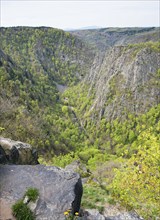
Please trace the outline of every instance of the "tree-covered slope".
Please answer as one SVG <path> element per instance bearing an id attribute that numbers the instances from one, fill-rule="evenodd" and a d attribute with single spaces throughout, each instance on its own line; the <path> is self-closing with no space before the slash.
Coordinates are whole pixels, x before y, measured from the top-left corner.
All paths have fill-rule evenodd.
<path id="1" fill-rule="evenodd" d="M 13 28 L 0 28 L 1 33 L 0 38 L 1 42 L 0 59 L 0 78 L 1 80 L 0 95 L 1 108 L 0 113 L 1 121 L 1 135 L 28 142 L 39 147 L 45 149 L 50 148 L 57 152 L 63 151 L 65 152 L 74 147 L 65 139 L 65 135 L 63 133 L 63 117 L 59 92 L 63 92 L 68 86 L 77 84 L 85 75 L 90 67 L 94 55 L 87 46 L 70 34 L 63 31 L 51 28 L 39 27 L 41 28 L 19 27 Z M 75 124 L 73 126 L 78 138 L 79 136 L 79 131 Z"/>
<path id="2" fill-rule="evenodd" d="M 58 29 L 43 27 L 36 28 L 24 27 L 17 27 L 13 28 L 1 28 L 0 31 L 1 45 L 1 49 L 5 53 L 10 56 L 17 66 L 19 65 L 23 70 L 32 74 L 33 75 L 34 73 L 48 75 L 52 81 L 64 85 L 69 85 L 76 82 L 81 79 L 82 75 L 86 73 L 88 66 L 86 65 L 90 64 L 91 59 L 93 56 L 92 52 L 84 45 L 84 43 L 68 33 Z"/>

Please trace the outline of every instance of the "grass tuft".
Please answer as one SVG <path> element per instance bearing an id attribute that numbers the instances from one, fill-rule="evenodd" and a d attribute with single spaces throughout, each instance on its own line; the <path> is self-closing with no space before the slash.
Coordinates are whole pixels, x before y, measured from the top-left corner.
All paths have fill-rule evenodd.
<path id="1" fill-rule="evenodd" d="M 27 193 L 26 191 L 25 196 L 28 196 L 29 200 L 35 202 L 39 195 L 38 189 L 34 188 L 28 188 Z"/>
<path id="2" fill-rule="evenodd" d="M 32 212 L 27 205 L 23 203 L 23 200 L 21 200 L 17 201 L 12 207 L 12 210 L 13 214 L 16 218 L 18 220 L 35 220 L 34 214 Z"/>

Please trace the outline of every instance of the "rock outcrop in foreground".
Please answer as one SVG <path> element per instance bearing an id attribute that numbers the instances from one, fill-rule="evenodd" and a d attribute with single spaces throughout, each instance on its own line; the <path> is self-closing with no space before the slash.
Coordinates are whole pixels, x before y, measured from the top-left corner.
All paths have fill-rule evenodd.
<path id="1" fill-rule="evenodd" d="M 11 207 L 14 204 L 19 200 L 23 198 L 28 188 L 34 188 L 38 189 L 39 193 L 39 197 L 34 206 L 34 210 L 33 210 L 37 220 L 61 220 L 65 219 L 64 212 L 70 209 L 72 213 L 79 212 L 82 194 L 82 185 L 81 180 L 79 174 L 74 172 L 71 170 L 65 170 L 57 167 L 51 166 L 38 165 L 38 157 L 37 152 L 34 148 L 33 150 L 31 145 L 21 142 L 5 138 L 0 138 L 0 220 L 5 220 L 9 219 L 12 220 L 16 219 L 12 216 Z"/>
<path id="2" fill-rule="evenodd" d="M 28 164 L 33 165 L 38 164 L 38 154 L 36 149 L 33 149 L 31 145 L 19 141 L 15 141 L 7 138 L 0 137 L 0 164 L 19 164 L 23 165 L 24 164 Z"/>
<path id="3" fill-rule="evenodd" d="M 82 186 L 80 178 L 78 174 L 73 172 L 68 171 L 68 172 L 63 169 L 56 167 L 40 165 L 34 165 L 36 166 L 28 165 L 0 165 L 0 184 L 1 188 L 0 195 L 0 199 L 4 201 L 10 206 L 23 197 L 27 189 L 28 188 L 33 187 L 38 189 L 40 194 L 39 199 L 36 205 L 35 211 L 36 219 L 39 220 L 61 220 L 65 219 L 64 215 L 64 211 L 71 209 L 74 213 L 79 211 L 82 193 Z M 0 219 L 4 220 L 3 215 Z"/>

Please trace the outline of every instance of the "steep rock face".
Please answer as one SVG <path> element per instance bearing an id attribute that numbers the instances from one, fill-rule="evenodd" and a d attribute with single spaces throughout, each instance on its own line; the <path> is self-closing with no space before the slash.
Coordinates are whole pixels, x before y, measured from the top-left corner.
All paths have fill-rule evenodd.
<path id="1" fill-rule="evenodd" d="M 0 164 L 29 164 L 31 165 L 38 164 L 38 157 L 37 150 L 32 148 L 32 146 L 28 144 L 19 141 L 15 141 L 7 138 L 0 137 Z"/>
<path id="2" fill-rule="evenodd" d="M 154 105 L 159 103 L 160 90 L 159 89 L 159 80 L 158 69 L 160 68 L 159 61 L 159 53 L 155 50 L 150 47 L 146 46 L 142 47 L 136 46 L 131 47 L 123 46 L 118 46 L 113 48 L 108 52 L 106 54 L 105 58 L 97 57 L 89 75 L 87 76 L 86 80 L 90 85 L 89 93 L 93 93 L 95 89 L 95 97 L 92 105 L 90 109 L 90 115 L 101 118 L 104 117 L 112 119 L 123 114 L 125 115 L 127 112 L 136 113 L 134 114 L 142 113 Z M 99 70 L 97 67 L 96 62 L 99 66 Z"/>
<path id="3" fill-rule="evenodd" d="M 32 166 L 30 165 L 0 165 L 0 183 L 1 189 L 0 194 L 0 198 L 3 203 L 8 204 L 9 207 L 24 196 L 27 188 L 32 187 L 39 189 L 40 196 L 35 210 L 36 220 L 42 220 L 46 219 L 49 220 L 61 220 L 65 219 L 64 214 L 65 210 L 71 209 L 73 213 L 79 211 L 82 193 L 82 187 L 81 180 L 78 174 L 70 171 L 66 171 L 62 169 L 55 167 L 39 165 Z M 3 219 L 3 216 L 0 217 Z"/>

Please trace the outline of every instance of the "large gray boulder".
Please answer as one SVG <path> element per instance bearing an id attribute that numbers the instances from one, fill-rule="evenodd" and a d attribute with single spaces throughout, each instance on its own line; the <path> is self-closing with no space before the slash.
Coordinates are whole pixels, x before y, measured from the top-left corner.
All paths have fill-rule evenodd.
<path id="1" fill-rule="evenodd" d="M 6 138 L 0 137 L 0 164 L 29 164 L 31 165 L 38 164 L 38 157 L 37 150 L 32 148 L 32 146 L 26 143 L 20 142 L 21 141 L 16 141 Z"/>
<path id="2" fill-rule="evenodd" d="M 34 210 L 35 210 L 36 220 L 65 220 L 64 212 L 69 209 L 71 209 L 73 213 L 79 211 L 81 201 L 82 193 L 82 185 L 81 180 L 79 174 L 56 167 L 51 166 L 37 165 L 0 165 L 0 200 L 3 200 L 9 207 L 24 196 L 27 188 L 33 187 L 38 189 L 40 194 L 39 199 Z M 4 220 L 2 215 L 0 218 Z"/>
<path id="3" fill-rule="evenodd" d="M 104 212 L 103 215 L 99 213 L 99 211 L 95 209 L 86 209 L 83 211 L 83 215 L 82 220 L 144 220 L 143 218 L 139 216 L 134 212 L 120 211 L 117 213 L 115 213 L 111 216 L 110 217 L 107 213 L 107 216 Z"/>

